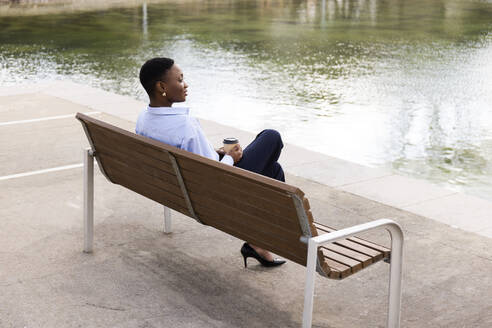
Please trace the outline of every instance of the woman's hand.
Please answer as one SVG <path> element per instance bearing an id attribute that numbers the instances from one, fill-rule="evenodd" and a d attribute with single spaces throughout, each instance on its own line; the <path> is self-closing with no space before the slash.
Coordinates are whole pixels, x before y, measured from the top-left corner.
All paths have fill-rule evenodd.
<path id="1" fill-rule="evenodd" d="M 224 148 L 225 147 L 222 147 L 218 149 L 215 149 L 218 154 L 220 155 L 218 156 L 222 156 L 226 155 Z"/>
<path id="2" fill-rule="evenodd" d="M 243 155 L 243 151 L 240 145 L 238 143 L 237 145 L 229 150 L 226 154 L 232 157 L 234 161 L 234 165 L 235 164 L 240 161 Z"/>

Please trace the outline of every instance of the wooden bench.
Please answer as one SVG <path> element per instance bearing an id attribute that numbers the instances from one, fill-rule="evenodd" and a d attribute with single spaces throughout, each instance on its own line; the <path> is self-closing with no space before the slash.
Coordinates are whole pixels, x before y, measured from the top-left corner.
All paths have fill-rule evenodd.
<path id="1" fill-rule="evenodd" d="M 88 116 L 78 113 L 76 117 L 82 124 L 91 147 L 84 152 L 84 233 L 84 252 L 91 252 L 93 237 L 93 160 L 95 156 L 101 171 L 109 181 L 127 188 L 164 205 L 164 230 L 171 233 L 170 208 L 195 219 L 200 223 L 214 227 L 233 236 L 264 248 L 294 262 L 307 267 L 306 285 L 303 320 L 303 327 L 311 327 L 315 276 L 315 270 L 324 277 L 335 279 L 343 279 L 383 259 L 390 259 L 390 279 L 388 327 L 399 327 L 401 288 L 401 274 L 403 235 L 400 226 L 391 220 L 383 219 L 337 231 L 319 223 L 314 222 L 308 200 L 299 188 L 244 170 L 226 165 L 130 132 Z M 382 226 L 390 232 L 392 239 L 392 250 L 353 235 Z"/>

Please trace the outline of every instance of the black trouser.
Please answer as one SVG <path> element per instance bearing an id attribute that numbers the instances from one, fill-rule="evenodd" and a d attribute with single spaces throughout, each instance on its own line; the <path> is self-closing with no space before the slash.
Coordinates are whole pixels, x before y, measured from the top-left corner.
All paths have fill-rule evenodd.
<path id="1" fill-rule="evenodd" d="M 285 178 L 283 170 L 281 166 L 277 161 L 279 158 L 283 144 L 280 134 L 276 130 L 268 129 L 259 133 L 256 137 L 243 151 L 243 158 L 234 166 L 250 171 L 278 180 L 285 182 Z"/>

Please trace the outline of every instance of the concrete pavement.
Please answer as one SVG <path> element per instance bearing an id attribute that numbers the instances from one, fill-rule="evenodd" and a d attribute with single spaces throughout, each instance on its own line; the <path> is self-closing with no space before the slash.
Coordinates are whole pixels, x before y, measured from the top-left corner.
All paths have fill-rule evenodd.
<path id="1" fill-rule="evenodd" d="M 133 131 L 135 117 L 142 106 L 139 102 L 97 90 L 58 82 L 29 88 L 29 94 L 22 93 L 22 88 L 0 88 L 0 219 L 0 327 L 300 327 L 305 268 L 293 263 L 269 271 L 255 264 L 244 270 L 239 253 L 241 241 L 174 212 L 173 235 L 162 234 L 163 214 L 160 205 L 106 181 L 97 169 L 95 185 L 95 253 L 82 254 L 82 171 L 81 167 L 28 175 L 34 171 L 82 163 L 81 149 L 87 144 L 80 124 L 70 116 L 79 110 Z M 402 311 L 402 327 L 492 327 L 492 244 L 488 202 L 444 190 L 430 188 L 424 183 L 334 159 L 287 144 L 281 159 L 287 171 L 287 182 L 300 187 L 307 194 L 317 221 L 341 228 L 383 217 L 393 218 L 403 226 L 406 235 Z M 380 263 L 342 281 L 317 278 L 313 327 L 384 327 L 389 265 Z M 202 124 L 213 142 L 217 143 L 223 136 L 235 135 L 246 145 L 254 134 L 204 120 Z M 382 191 L 393 188 L 394 184 L 406 186 L 408 190 L 386 196 Z M 370 238 L 389 245 L 385 232 L 370 233 Z M 479 218 L 467 220 L 465 208 Z M 437 213 L 431 220 L 425 216 L 426 211 Z M 462 221 L 465 230 L 451 227 Z M 456 219 L 450 217 L 443 208 L 455 214 Z M 434 207 L 433 201 L 443 203 L 442 207 Z M 374 184 L 383 190 L 374 191 Z"/>

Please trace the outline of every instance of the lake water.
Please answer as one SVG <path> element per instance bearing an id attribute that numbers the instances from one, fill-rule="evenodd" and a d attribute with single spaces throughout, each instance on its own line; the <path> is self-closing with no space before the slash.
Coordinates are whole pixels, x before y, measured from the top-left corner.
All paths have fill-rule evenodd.
<path id="1" fill-rule="evenodd" d="M 41 7 L 10 5 L 0 5 L 0 85 L 7 85 L 56 79 L 66 79 L 147 100 L 137 78 L 139 68 L 146 59 L 157 56 L 173 57 L 183 70 L 189 87 L 188 104 L 195 115 L 254 132 L 267 127 L 279 129 L 286 141 L 327 154 L 374 167 L 385 167 L 400 173 L 492 200 L 492 1 L 426 0 L 365 0 L 275 1 L 261 0 L 185 1 L 126 2 L 123 7 L 99 8 L 85 11 L 62 5 Z"/>

